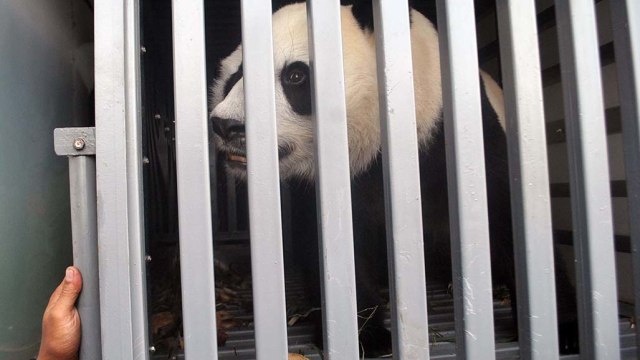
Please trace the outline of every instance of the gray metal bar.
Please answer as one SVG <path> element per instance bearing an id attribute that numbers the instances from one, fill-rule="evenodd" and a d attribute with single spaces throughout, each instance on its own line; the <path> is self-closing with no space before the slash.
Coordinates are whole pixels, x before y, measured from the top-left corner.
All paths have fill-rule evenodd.
<path id="1" fill-rule="evenodd" d="M 394 354 L 397 359 L 429 359 L 429 345 L 421 199 L 417 132 L 413 80 L 413 67 L 408 2 L 393 0 L 375 0 L 373 5 L 376 39 L 382 146 L 385 192 L 387 237 L 389 252 L 392 325 Z"/>
<path id="2" fill-rule="evenodd" d="M 588 359 L 619 359 L 620 355 L 617 321 L 616 277 L 607 149 L 598 44 L 594 3 L 589 0 L 556 1 L 556 8 L 564 97 L 570 167 L 572 214 L 575 239 L 574 243 L 577 269 L 576 282 L 578 293 L 578 310 L 580 318 L 580 337 L 581 357 Z"/>
<path id="3" fill-rule="evenodd" d="M 287 341 L 281 215 L 275 103 L 275 81 L 273 55 L 271 6 L 270 1 L 254 0 L 243 0 L 241 4 L 244 88 L 245 102 L 247 162 L 253 293 L 256 344 L 257 356 L 259 360 L 283 359 L 287 357 Z"/>
<path id="4" fill-rule="evenodd" d="M 441 59 L 447 166 L 449 190 L 454 295 L 456 326 L 456 344 L 458 357 L 469 359 L 495 359 L 495 354 L 489 236 L 482 120 L 479 84 L 479 76 L 473 0 L 450 1 L 438 0 L 437 4 Z"/>
<path id="5" fill-rule="evenodd" d="M 322 278 L 324 348 L 327 359 L 358 359 L 358 332 L 353 241 L 350 177 L 346 115 L 341 25 L 341 8 L 339 0 L 310 0 L 308 4 L 308 21 L 310 60 L 312 73 L 313 108 L 315 127 L 316 162 L 316 188 L 318 203 L 318 214 Z"/>
<path id="6" fill-rule="evenodd" d="M 83 288 L 78 301 L 77 306 L 82 322 L 82 329 L 79 359 L 84 360 L 102 359 L 101 342 L 99 279 L 96 196 L 95 128 L 60 128 L 54 130 L 54 143 L 56 154 L 68 156 L 69 164 L 70 199 L 73 252 L 73 263 L 81 271 L 83 279 Z"/>
<path id="7" fill-rule="evenodd" d="M 98 218 L 98 243 L 99 247 L 102 347 L 103 357 L 107 359 L 149 359 L 148 347 L 144 250 L 143 213 L 141 190 L 140 87 L 138 1 L 133 0 L 125 2 L 96 1 L 94 9 L 95 23 L 96 143 L 97 156 L 96 170 Z"/>
<path id="8" fill-rule="evenodd" d="M 97 220 L 96 205 L 95 156 L 69 156 L 70 191 L 73 247 L 73 263 L 81 271 L 83 280 L 83 289 L 78 301 L 77 306 L 82 322 L 82 329 L 79 359 L 83 360 L 102 359 L 100 321 L 100 302 L 98 266 Z"/>
<path id="9" fill-rule="evenodd" d="M 209 164 L 207 96 L 205 48 L 204 5 L 202 0 L 172 0 L 173 20 L 173 45 L 176 128 L 176 165 L 178 196 L 183 323 L 186 357 L 190 359 L 217 359 L 217 346 L 215 306 L 215 293 Z"/>
<path id="10" fill-rule="evenodd" d="M 640 319 L 640 221 L 636 221 L 640 218 L 640 3 L 636 0 L 619 0 L 610 2 L 615 43 L 616 61 L 617 65 L 623 128 L 625 163 L 629 212 L 629 219 L 636 219 L 629 222 L 630 230 L 634 268 L 635 310 L 636 319 Z M 640 344 L 640 331 L 636 331 L 636 344 Z"/>
<path id="11" fill-rule="evenodd" d="M 553 360 L 558 358 L 558 343 L 555 281 L 554 276 L 554 256 L 544 115 L 542 87 L 537 34 L 535 5 L 533 1 L 503 0 L 497 2 L 497 7 L 505 96 L 507 141 L 509 149 L 510 184 L 514 232 L 514 247 L 516 262 L 519 337 L 520 343 L 520 354 L 523 359 Z"/>

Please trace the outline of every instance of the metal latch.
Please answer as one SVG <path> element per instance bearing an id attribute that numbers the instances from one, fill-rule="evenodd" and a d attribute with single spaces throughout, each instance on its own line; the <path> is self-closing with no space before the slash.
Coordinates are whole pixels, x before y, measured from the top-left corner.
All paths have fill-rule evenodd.
<path id="1" fill-rule="evenodd" d="M 69 157 L 70 204 L 73 252 L 73 263 L 81 271 L 83 279 L 83 288 L 77 304 L 82 323 L 82 329 L 79 360 L 98 360 L 102 359 L 101 338 L 99 276 L 97 225 L 96 159 L 95 127 L 77 127 L 75 128 L 58 128 L 54 130 L 54 147 L 57 155 Z"/>

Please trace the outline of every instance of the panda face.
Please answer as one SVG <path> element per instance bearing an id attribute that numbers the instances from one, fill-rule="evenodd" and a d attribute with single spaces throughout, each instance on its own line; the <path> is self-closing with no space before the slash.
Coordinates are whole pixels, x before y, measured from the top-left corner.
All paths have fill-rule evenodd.
<path id="1" fill-rule="evenodd" d="M 280 165 L 280 177 L 284 180 L 294 178 L 313 181 L 315 173 L 312 107 L 306 5 L 299 3 L 283 7 L 273 15 L 273 36 L 276 116 Z M 343 38 L 345 86 L 350 168 L 353 177 L 369 167 L 380 151 L 380 124 L 378 102 L 375 38 L 372 33 L 362 28 L 352 13 L 350 6 L 342 6 L 341 13 Z M 240 45 L 235 51 L 221 62 L 220 75 L 214 82 L 212 89 L 210 118 L 217 150 L 227 155 L 227 171 L 241 180 L 246 177 L 245 119 L 242 62 L 242 49 Z M 429 133 L 439 116 L 441 105 L 439 62 L 437 35 L 431 23 L 416 12 L 412 17 L 412 36 L 414 56 L 414 81 L 416 97 L 417 124 L 420 142 L 426 144 L 429 138 Z"/>

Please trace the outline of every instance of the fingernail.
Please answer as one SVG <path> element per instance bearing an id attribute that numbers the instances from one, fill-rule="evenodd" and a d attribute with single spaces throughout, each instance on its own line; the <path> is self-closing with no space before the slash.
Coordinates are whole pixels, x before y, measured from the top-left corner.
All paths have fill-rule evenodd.
<path id="1" fill-rule="evenodd" d="M 72 282 L 74 278 L 75 274 L 73 269 L 70 267 L 69 266 L 66 270 L 65 279 L 66 282 Z"/>

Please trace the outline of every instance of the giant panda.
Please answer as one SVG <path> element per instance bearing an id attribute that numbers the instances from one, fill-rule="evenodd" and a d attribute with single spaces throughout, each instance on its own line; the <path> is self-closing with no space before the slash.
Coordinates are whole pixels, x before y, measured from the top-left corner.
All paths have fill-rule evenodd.
<path id="1" fill-rule="evenodd" d="M 380 122 L 374 29 L 370 0 L 341 7 L 348 137 L 351 179 L 358 310 L 382 309 L 386 301 L 381 294 L 388 281 L 381 152 Z M 314 182 L 315 177 L 312 108 L 306 4 L 298 3 L 284 6 L 273 14 L 273 33 L 275 88 L 280 179 L 291 189 L 294 254 L 304 262 L 313 299 L 320 304 L 317 218 Z M 433 22 L 415 9 L 410 9 L 417 132 L 418 136 L 427 282 L 451 282 L 451 256 L 440 65 L 438 34 Z M 514 317 L 516 312 L 514 262 L 504 108 L 502 90 L 488 74 L 481 72 L 480 77 L 490 231 L 493 285 L 506 285 L 511 295 Z M 218 150 L 226 159 L 226 171 L 241 180 L 246 178 L 242 45 L 220 62 L 219 74 L 212 85 L 210 118 L 213 140 Z M 556 265 L 561 352 L 574 352 L 577 348 L 577 333 L 575 292 L 567 277 L 563 264 Z M 383 325 L 383 310 L 368 315 L 360 334 L 361 347 L 368 356 L 390 353 L 391 337 Z"/>

